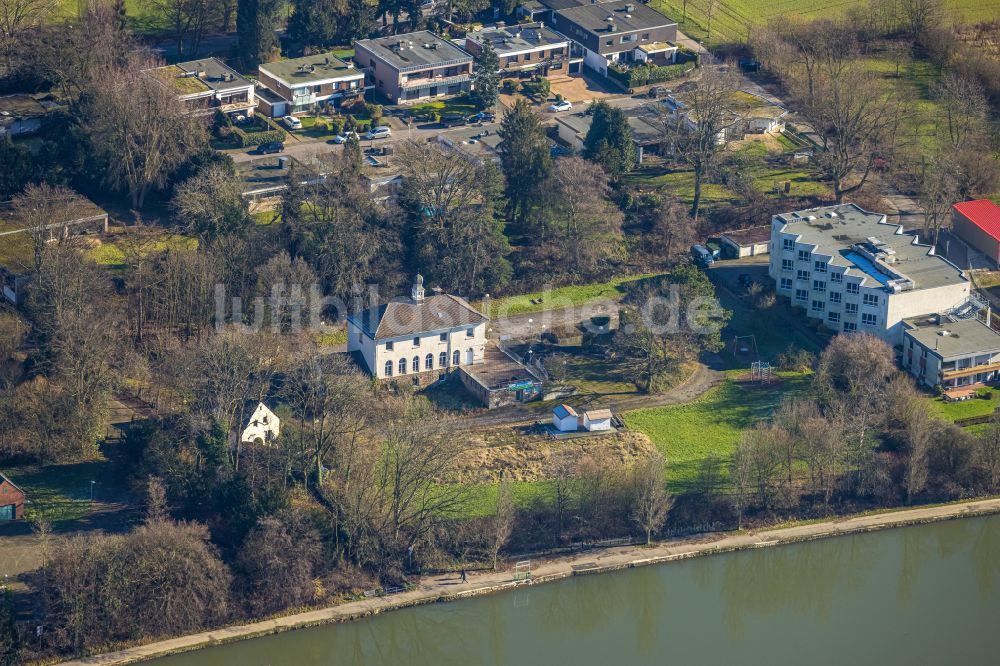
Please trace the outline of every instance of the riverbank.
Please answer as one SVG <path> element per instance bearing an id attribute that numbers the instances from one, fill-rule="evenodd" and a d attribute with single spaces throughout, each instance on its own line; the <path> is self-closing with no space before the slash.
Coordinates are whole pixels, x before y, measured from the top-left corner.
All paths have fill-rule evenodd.
<path id="1" fill-rule="evenodd" d="M 737 550 L 764 547 L 952 519 L 1000 513 L 1000 498 L 885 512 L 730 535 L 711 534 L 698 537 L 665 541 L 652 547 L 622 547 L 532 562 L 532 584 L 553 581 L 576 575 L 606 572 Z M 349 621 L 389 610 L 495 592 L 514 587 L 512 571 L 470 575 L 465 584 L 452 575 L 422 578 L 415 589 L 387 597 L 373 598 L 269 620 L 219 629 L 153 643 L 111 653 L 64 662 L 65 665 L 97 665 L 106 666 L 135 663 L 180 652 L 316 625 Z"/>

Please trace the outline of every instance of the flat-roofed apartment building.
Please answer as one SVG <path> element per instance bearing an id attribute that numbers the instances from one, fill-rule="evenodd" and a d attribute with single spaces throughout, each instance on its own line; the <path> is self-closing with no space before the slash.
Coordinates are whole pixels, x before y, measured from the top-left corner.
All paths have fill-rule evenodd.
<path id="1" fill-rule="evenodd" d="M 539 75 L 547 77 L 551 75 L 566 75 L 570 73 L 571 57 L 571 43 L 569 39 L 548 27 L 542 22 L 509 26 L 499 25 L 469 32 L 466 36 L 465 49 L 475 57 L 482 52 L 484 43 L 490 43 L 497 53 L 499 60 L 499 71 L 505 76 L 525 77 Z M 574 59 L 577 65 L 582 61 L 582 57 Z"/>
<path id="2" fill-rule="evenodd" d="M 356 41 L 354 61 L 366 74 L 372 88 L 393 103 L 400 104 L 439 97 L 456 95 L 471 90 L 472 80 L 473 57 L 454 44 L 428 31 L 420 31 L 411 33 Z"/>
<path id="3" fill-rule="evenodd" d="M 901 345 L 905 319 L 930 313 L 949 313 L 958 311 L 969 303 L 970 283 L 959 268 L 935 254 L 930 246 L 918 244 L 915 236 L 903 233 L 903 226 L 888 223 L 884 214 L 868 212 L 854 204 L 848 203 L 777 215 L 772 218 L 769 273 L 775 282 L 778 295 L 788 297 L 793 305 L 804 309 L 808 317 L 820 320 L 831 330 L 837 332 L 864 332 L 877 335 L 893 345 Z"/>
<path id="4" fill-rule="evenodd" d="M 310 112 L 327 105 L 339 106 L 344 99 L 352 99 L 364 94 L 366 76 L 351 63 L 345 62 L 328 52 L 299 58 L 262 64 L 258 68 L 259 96 L 259 108 L 269 116 L 274 117 Z"/>
<path id="5" fill-rule="evenodd" d="M 252 115 L 256 104 L 254 84 L 217 58 L 212 57 L 155 68 L 150 71 L 162 81 L 166 82 L 173 89 L 192 115 L 200 115 L 213 113 L 217 111 L 233 115 L 243 114 Z"/>
<path id="6" fill-rule="evenodd" d="M 946 391 L 995 382 L 1000 378 L 1000 335 L 987 324 L 975 317 L 964 319 L 934 315 L 926 315 L 905 320 L 902 365 L 921 383 L 930 387 L 940 386 Z"/>

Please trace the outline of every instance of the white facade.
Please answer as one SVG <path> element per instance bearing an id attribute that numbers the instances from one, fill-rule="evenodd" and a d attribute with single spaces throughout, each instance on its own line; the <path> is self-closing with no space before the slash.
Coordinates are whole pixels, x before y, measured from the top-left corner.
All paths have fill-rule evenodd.
<path id="1" fill-rule="evenodd" d="M 277 438 L 280 433 L 280 420 L 271 410 L 262 403 L 259 403 L 249 420 L 241 435 L 241 441 L 245 443 L 251 443 L 258 442 L 266 445 Z"/>
<path id="2" fill-rule="evenodd" d="M 348 339 L 348 351 L 360 355 L 369 373 L 380 379 L 435 372 L 443 373 L 452 368 L 482 363 L 485 359 L 487 318 L 474 310 L 464 300 L 442 294 L 425 300 L 422 278 L 418 275 L 409 300 L 386 305 L 375 331 L 367 329 L 362 316 L 349 316 L 347 325 Z M 415 330 L 408 324 L 404 332 L 393 327 L 394 321 L 390 321 L 383 333 L 383 319 L 392 319 L 403 310 L 406 314 L 397 315 L 409 322 L 417 321 Z"/>
<path id="3" fill-rule="evenodd" d="M 772 223 L 769 274 L 775 282 L 777 294 L 791 299 L 792 305 L 804 309 L 808 317 L 820 320 L 831 330 L 838 332 L 864 332 L 879 336 L 894 346 L 902 343 L 904 319 L 934 312 L 948 312 L 960 307 L 969 299 L 970 284 L 958 268 L 933 254 L 930 247 L 917 244 L 914 236 L 903 235 L 901 226 L 886 223 L 884 215 L 869 213 L 852 204 L 774 216 Z"/>
<path id="4" fill-rule="evenodd" d="M 605 409 L 601 410 L 592 410 L 584 412 L 583 419 L 583 426 L 588 431 L 610 431 L 612 427 L 611 422 L 612 418 L 612 414 L 610 410 Z"/>
<path id="5" fill-rule="evenodd" d="M 563 404 L 556 407 L 553 410 L 552 424 L 559 432 L 573 432 L 577 430 L 579 426 L 579 417 L 572 407 Z"/>

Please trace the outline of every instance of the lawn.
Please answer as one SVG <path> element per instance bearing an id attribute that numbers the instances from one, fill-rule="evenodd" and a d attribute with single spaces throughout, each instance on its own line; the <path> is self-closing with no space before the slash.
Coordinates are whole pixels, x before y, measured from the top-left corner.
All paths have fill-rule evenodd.
<path id="1" fill-rule="evenodd" d="M 126 257 L 125 250 L 115 241 L 108 240 L 103 242 L 98 246 L 89 249 L 85 254 L 97 264 L 110 268 L 123 268 L 126 263 Z M 143 250 L 144 254 L 164 251 L 170 249 L 193 249 L 197 247 L 198 243 L 197 239 L 179 234 L 166 233 L 147 244 Z M 125 230 L 119 227 L 110 230 L 112 234 L 121 233 Z"/>
<path id="2" fill-rule="evenodd" d="M 348 341 L 346 326 L 330 332 L 317 334 L 314 339 L 317 345 L 322 346 L 333 346 L 346 345 Z"/>
<path id="3" fill-rule="evenodd" d="M 849 8 L 858 4 L 841 0 L 780 0 L 776 2 L 765 0 L 720 0 L 714 3 L 711 37 L 708 33 L 708 11 L 709 3 L 705 0 L 652 0 L 650 6 L 678 22 L 679 29 L 690 37 L 712 44 L 735 41 L 745 41 L 755 26 L 765 25 L 773 19 L 798 18 L 806 21 L 821 18 L 832 18 L 843 16 Z M 945 7 L 966 22 L 973 22 L 995 20 L 1000 14 L 1000 0 L 944 0 Z"/>
<path id="4" fill-rule="evenodd" d="M 96 500 L 101 501 L 102 480 L 107 468 L 107 461 L 102 460 L 49 466 L 28 466 L 10 469 L 4 472 L 25 492 L 27 498 L 26 517 L 29 521 L 42 516 L 53 524 L 80 519 L 91 512 L 91 481 L 95 481 L 94 490 Z"/>
<path id="5" fill-rule="evenodd" d="M 489 516 L 495 512 L 498 486 L 497 484 L 477 484 L 468 486 L 462 513 L 463 518 L 473 518 Z M 527 507 L 537 501 L 551 497 L 553 493 L 553 485 L 551 481 L 545 480 L 541 481 L 516 481 L 512 483 L 512 495 L 516 505 L 523 507 Z"/>
<path id="6" fill-rule="evenodd" d="M 811 375 L 806 373 L 781 373 L 781 381 L 770 386 L 748 386 L 735 382 L 732 373 L 730 378 L 692 403 L 633 411 L 621 415 L 628 427 L 645 433 L 668 459 L 668 482 L 675 491 L 687 490 L 696 479 L 701 462 L 713 454 L 726 462 L 731 458 L 743 430 L 769 417 L 784 397 L 802 392 L 807 388 Z"/>
<path id="7" fill-rule="evenodd" d="M 475 113 L 479 109 L 476 105 L 472 103 L 467 95 L 462 95 L 454 98 L 442 100 L 436 100 L 411 106 L 409 110 L 413 115 L 418 116 L 422 114 L 426 114 L 433 111 L 438 113 L 442 116 L 453 114 L 467 116 Z"/>
<path id="8" fill-rule="evenodd" d="M 0 265 L 16 272 L 20 272 L 34 268 L 34 245 L 30 233 L 19 233 L 0 237 Z"/>
<path id="9" fill-rule="evenodd" d="M 663 275 L 663 273 L 649 273 L 633 276 L 618 277 L 606 282 L 560 287 L 544 291 L 495 299 L 490 303 L 490 317 L 495 318 L 540 312 L 562 307 L 575 306 L 604 299 L 619 300 L 625 293 L 624 286 L 642 279 Z"/>
<path id="10" fill-rule="evenodd" d="M 957 402 L 946 402 L 942 397 L 936 397 L 930 400 L 930 408 L 932 413 L 944 419 L 952 421 L 991 414 L 1000 403 L 1000 391 L 996 388 L 986 388 L 989 393 L 989 399 L 976 398 Z"/>

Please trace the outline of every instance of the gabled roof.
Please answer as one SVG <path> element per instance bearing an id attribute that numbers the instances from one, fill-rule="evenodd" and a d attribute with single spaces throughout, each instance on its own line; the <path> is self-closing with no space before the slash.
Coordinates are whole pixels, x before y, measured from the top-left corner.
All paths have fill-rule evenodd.
<path id="1" fill-rule="evenodd" d="M 1000 207 L 990 200 L 984 199 L 957 203 L 952 207 L 976 226 L 995 239 L 1000 240 Z"/>
<path id="2" fill-rule="evenodd" d="M 449 294 L 443 294 L 427 297 L 421 301 L 415 301 L 410 298 L 403 298 L 349 315 L 348 320 L 363 330 L 366 335 L 376 340 L 412 336 L 425 333 L 481 324 L 489 321 L 488 317 L 477 311 L 465 299 Z"/>
<path id="3" fill-rule="evenodd" d="M 597 409 L 595 410 L 591 410 L 584 412 L 585 419 L 592 420 L 603 420 L 612 418 L 612 413 L 610 409 Z"/>
<path id="4" fill-rule="evenodd" d="M 5 482 L 14 488 L 21 493 L 25 495 L 24 491 L 15 484 L 7 477 L 4 474 L 0 473 L 0 486 Z"/>
<path id="5" fill-rule="evenodd" d="M 570 406 L 565 404 L 561 404 L 556 406 L 553 410 L 555 416 L 560 419 L 568 417 L 576 417 L 578 416 L 574 409 Z"/>

